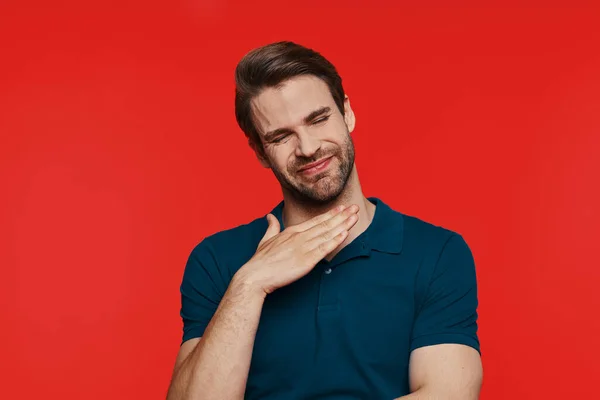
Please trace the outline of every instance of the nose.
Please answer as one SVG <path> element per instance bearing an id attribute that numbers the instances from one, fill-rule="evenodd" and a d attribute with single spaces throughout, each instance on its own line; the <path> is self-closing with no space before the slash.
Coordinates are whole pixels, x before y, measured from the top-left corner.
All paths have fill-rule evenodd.
<path id="1" fill-rule="evenodd" d="M 304 132 L 299 132 L 297 136 L 298 137 L 297 144 L 295 152 L 296 157 L 301 157 L 310 158 L 319 150 L 321 146 L 321 142 L 318 138 L 313 136 L 308 133 Z"/>

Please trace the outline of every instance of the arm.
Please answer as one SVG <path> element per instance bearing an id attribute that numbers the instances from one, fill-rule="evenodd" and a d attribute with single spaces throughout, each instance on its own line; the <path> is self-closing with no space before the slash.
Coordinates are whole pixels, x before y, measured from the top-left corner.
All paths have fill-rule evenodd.
<path id="1" fill-rule="evenodd" d="M 350 228 L 356 224 L 358 208 L 351 207 L 343 211 L 338 208 L 281 232 L 277 219 L 269 213 L 267 230 L 254 256 L 235 273 L 224 294 L 220 296 L 221 276 L 214 252 L 209 244 L 197 247 L 188 261 L 181 289 L 182 295 L 182 315 L 184 323 L 184 341 L 177 357 L 170 386 L 167 395 L 167 400 L 212 399 L 242 399 L 245 393 L 254 342 L 265 298 L 270 293 L 297 280 L 308 273 L 319 261 L 338 247 L 345 239 Z"/>
<path id="2" fill-rule="evenodd" d="M 419 281 L 426 290 L 414 323 L 409 364 L 409 379 L 411 394 L 398 398 L 404 400 L 478 400 L 483 375 L 477 331 L 477 309 L 478 305 L 476 276 L 474 260 L 468 245 L 460 235 L 452 234 L 445 242 L 434 262 L 424 264 L 420 272 Z"/>
<path id="3" fill-rule="evenodd" d="M 412 352 L 410 360 L 410 385 L 412 393 L 395 400 L 478 400 L 483 376 L 482 364 L 479 353 L 473 348 L 457 344 L 441 344 L 419 348 Z"/>
<path id="4" fill-rule="evenodd" d="M 202 338 L 188 340 L 180 348 L 167 398 L 169 400 L 193 398 L 210 399 L 214 398 L 243 399 L 254 341 L 264 300 L 264 291 L 253 290 L 251 286 L 234 278 L 206 329 Z"/>

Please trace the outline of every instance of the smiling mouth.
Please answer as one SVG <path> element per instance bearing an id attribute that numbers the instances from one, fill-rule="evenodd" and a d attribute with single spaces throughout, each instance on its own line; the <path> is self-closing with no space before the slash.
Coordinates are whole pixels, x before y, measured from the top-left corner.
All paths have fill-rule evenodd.
<path id="1" fill-rule="evenodd" d="M 329 165 L 331 160 L 333 156 L 330 156 L 315 163 L 309 164 L 310 165 L 304 167 L 298 171 L 300 173 L 306 175 L 310 175 L 325 169 Z"/>

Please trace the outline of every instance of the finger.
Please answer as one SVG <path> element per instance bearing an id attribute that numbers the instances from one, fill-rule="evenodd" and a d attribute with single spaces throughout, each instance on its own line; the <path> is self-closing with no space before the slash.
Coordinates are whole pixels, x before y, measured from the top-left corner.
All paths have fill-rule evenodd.
<path id="1" fill-rule="evenodd" d="M 358 205 L 352 205 L 341 212 L 328 219 L 323 221 L 304 232 L 303 231 L 303 236 L 307 236 L 307 240 L 315 238 L 325 234 L 327 240 L 332 237 L 328 232 L 333 230 L 345 221 L 352 216 L 357 214 L 358 210 Z"/>
<path id="2" fill-rule="evenodd" d="M 323 241 L 306 254 L 307 260 L 311 265 L 315 265 L 341 245 L 348 235 L 348 230 L 344 230 L 332 239 L 327 241 Z"/>
<path id="3" fill-rule="evenodd" d="M 343 206 L 338 206 L 332 209 L 325 213 L 321 214 L 302 223 L 295 226 L 294 227 L 297 231 L 302 232 L 307 230 L 337 215 L 345 209 L 345 206 L 341 205 Z"/>
<path id="4" fill-rule="evenodd" d="M 358 214 L 353 212 L 349 208 L 340 215 L 329 221 L 337 220 L 340 222 L 336 225 L 329 229 L 322 230 L 320 234 L 314 236 L 306 242 L 306 248 L 308 251 L 312 251 L 323 243 L 325 243 L 335 239 L 336 237 L 344 232 L 348 232 L 358 221 Z M 346 219 L 339 221 L 339 217 L 343 216 L 344 214 Z"/>
<path id="5" fill-rule="evenodd" d="M 268 222 L 268 227 L 263 237 L 259 243 L 259 246 L 263 245 L 262 244 L 270 239 L 276 235 L 280 232 L 280 224 L 278 220 L 274 215 L 270 214 L 269 213 L 266 217 Z"/>

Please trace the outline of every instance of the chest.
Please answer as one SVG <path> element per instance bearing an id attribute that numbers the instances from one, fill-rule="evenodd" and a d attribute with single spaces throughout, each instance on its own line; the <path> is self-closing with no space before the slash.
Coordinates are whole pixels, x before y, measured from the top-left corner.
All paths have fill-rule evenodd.
<path id="1" fill-rule="evenodd" d="M 372 395 L 374 390 L 381 390 L 382 386 L 373 382 L 388 380 L 400 385 L 407 373 L 411 331 L 414 317 L 414 271 L 401 265 L 393 259 L 374 260 L 365 258 L 358 258 L 332 268 L 328 262 L 322 262 L 304 278 L 269 295 L 264 305 L 256 337 L 248 383 L 249 387 L 261 388 L 266 381 L 272 389 L 274 384 L 281 393 L 301 387 L 326 390 L 324 386 L 354 388 L 358 396 L 367 394 Z"/>

